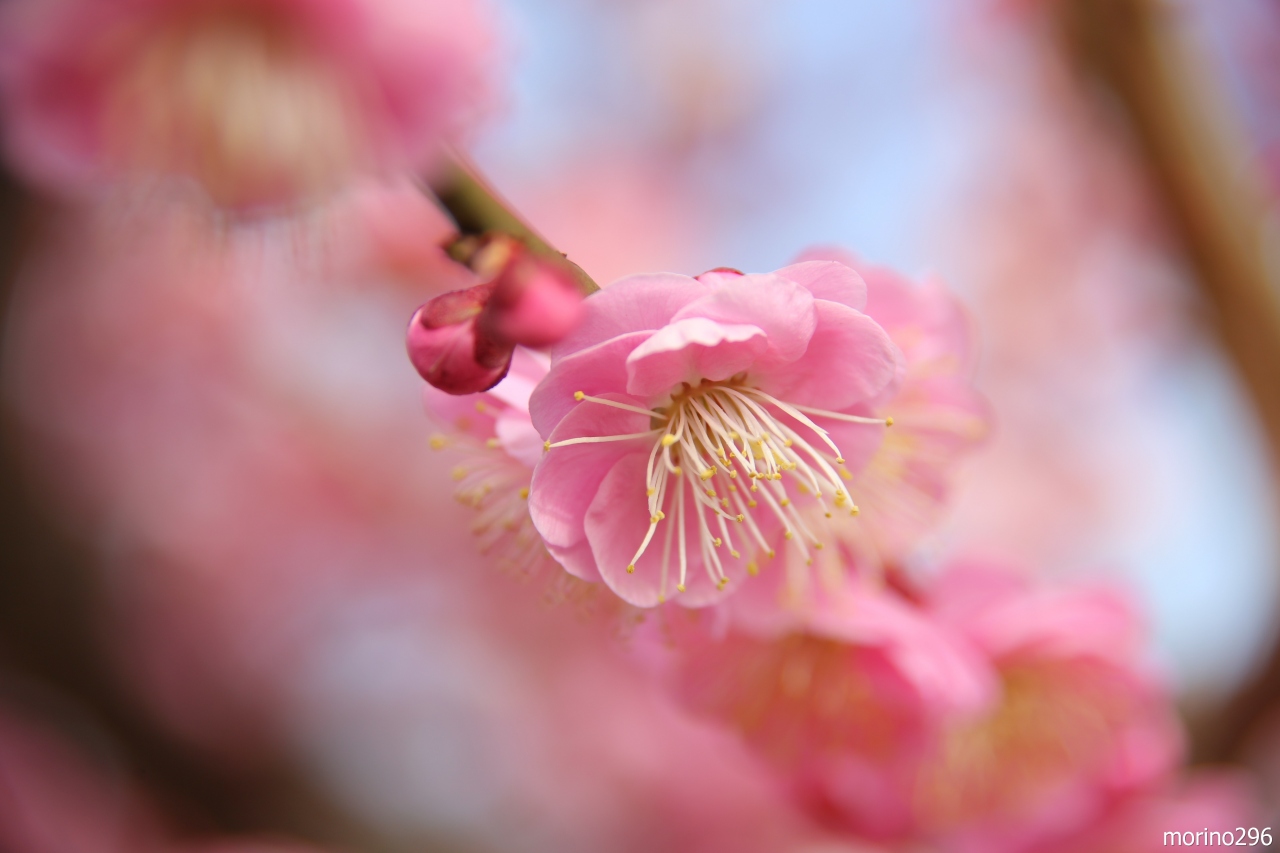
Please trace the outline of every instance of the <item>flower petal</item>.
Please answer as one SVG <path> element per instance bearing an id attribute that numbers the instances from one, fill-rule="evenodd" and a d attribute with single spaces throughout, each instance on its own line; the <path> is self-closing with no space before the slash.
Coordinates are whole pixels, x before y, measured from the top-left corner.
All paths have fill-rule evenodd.
<path id="1" fill-rule="evenodd" d="M 814 312 L 814 296 L 796 283 L 773 274 L 725 276 L 716 279 L 718 285 L 707 295 L 684 306 L 672 318 L 673 322 L 695 316 L 728 324 L 748 324 L 761 328 L 768 337 L 770 363 L 794 361 L 804 354 L 816 327 L 817 321 Z"/>
<path id="2" fill-rule="evenodd" d="M 620 336 L 639 331 L 656 330 L 666 325 L 677 311 L 706 293 L 708 288 L 696 279 L 672 273 L 629 276 L 611 284 L 584 300 L 584 310 L 578 327 L 552 349 L 553 358 L 583 350 Z"/>
<path id="3" fill-rule="evenodd" d="M 659 524 L 645 553 L 635 564 L 635 572 L 626 572 L 650 525 L 645 479 L 648 455 L 646 451 L 632 453 L 617 461 L 603 479 L 586 513 L 585 528 L 602 579 L 617 595 L 635 606 L 650 607 L 658 605 L 662 587 L 662 557 L 668 524 L 677 524 L 676 512 L 669 508 L 666 519 Z M 686 589 L 682 594 L 676 588 L 679 574 L 678 529 L 673 530 L 665 598 L 691 608 L 707 606 L 729 595 L 745 575 L 743 560 L 733 560 L 727 553 L 721 554 L 731 582 L 721 591 L 709 578 L 699 547 L 699 524 L 693 509 L 693 497 L 686 492 L 685 533 L 687 562 Z M 675 481 L 685 488 L 684 478 Z"/>
<path id="4" fill-rule="evenodd" d="M 551 370 L 529 397 L 529 409 L 532 421 L 541 436 L 548 437 L 564 417 L 577 405 L 574 396 L 577 390 L 593 396 L 622 392 L 627 386 L 626 359 L 637 346 L 653 335 L 653 331 L 639 331 L 614 338 L 554 361 Z M 644 401 L 635 401 L 644 406 Z"/>
<path id="5" fill-rule="evenodd" d="M 747 370 L 768 347 L 765 331 L 754 325 L 726 324 L 699 317 L 692 317 L 671 323 L 651 336 L 632 351 L 627 360 L 627 392 L 640 397 L 653 397 L 667 394 L 684 382 L 695 386 L 702 380 L 721 381 Z"/>
<path id="6" fill-rule="evenodd" d="M 841 411 L 886 392 L 898 376 L 901 357 L 899 351 L 882 328 L 867 316 L 847 306 L 818 299 L 813 306 L 818 325 L 802 357 L 789 364 L 753 368 L 750 378 L 754 385 L 778 398 L 794 404 L 818 407 L 832 411 Z"/>
<path id="7" fill-rule="evenodd" d="M 585 580 L 597 580 L 598 576 L 593 565 L 588 565 L 573 548 L 585 539 L 584 518 L 601 482 L 619 457 L 637 450 L 638 440 L 581 444 L 554 448 L 543 455 L 535 470 L 530 487 L 529 512 L 535 526 L 552 554 L 573 574 Z M 553 442 L 584 436 L 604 436 L 644 432 L 649 429 L 648 419 L 641 415 L 602 405 L 583 403 L 570 410 L 549 437 Z M 634 404 L 635 400 L 613 394 L 612 398 Z M 640 490 L 645 490 L 641 479 Z"/>
<path id="8" fill-rule="evenodd" d="M 779 270 L 775 273 L 794 282 L 810 291 L 815 298 L 839 303 L 860 311 L 864 310 L 868 297 L 868 285 L 857 271 L 845 264 L 834 260 L 814 260 L 797 263 Z"/>

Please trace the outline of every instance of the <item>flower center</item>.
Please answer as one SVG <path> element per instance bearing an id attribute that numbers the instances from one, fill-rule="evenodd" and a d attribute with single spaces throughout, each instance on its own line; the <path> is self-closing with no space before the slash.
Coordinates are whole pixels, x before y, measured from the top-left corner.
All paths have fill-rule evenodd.
<path id="1" fill-rule="evenodd" d="M 793 543 L 808 561 L 812 550 L 823 547 L 791 500 L 783 476 L 788 473 L 795 489 L 810 495 L 828 518 L 836 511 L 859 513 L 843 484 L 852 477 L 838 447 L 812 417 L 888 426 L 893 421 L 839 413 L 786 403 L 737 379 L 726 382 L 705 382 L 695 387 L 685 383 L 665 407 L 646 409 L 577 392 L 574 399 L 648 415 L 654 426 L 649 432 L 610 436 L 591 436 L 546 443 L 546 449 L 574 444 L 653 438 L 645 475 L 650 523 L 643 540 L 626 569 L 630 573 L 651 544 L 660 525 L 670 514 L 675 525 L 665 525 L 659 598 L 664 600 L 674 561 L 677 593 L 686 590 L 690 546 L 685 517 L 693 518 L 698 550 L 710 579 L 721 589 L 728 583 L 723 553 L 733 560 L 741 559 L 729 527 L 739 524 L 742 540 L 768 557 L 775 556 L 756 516 L 771 517 L 781 524 L 784 539 Z M 751 560 L 745 568 L 753 576 L 759 567 Z"/>

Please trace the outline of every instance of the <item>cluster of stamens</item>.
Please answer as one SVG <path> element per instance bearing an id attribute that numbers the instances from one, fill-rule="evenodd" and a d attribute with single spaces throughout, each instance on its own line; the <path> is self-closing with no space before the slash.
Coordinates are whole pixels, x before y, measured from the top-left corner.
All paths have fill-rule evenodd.
<path id="1" fill-rule="evenodd" d="M 645 537 L 627 567 L 629 573 L 649 548 L 661 523 L 670 515 L 675 523 L 664 526 L 659 600 L 666 598 L 672 563 L 676 562 L 676 592 L 686 591 L 690 546 L 685 517 L 691 512 L 697 533 L 697 548 L 711 581 L 721 590 L 729 582 L 724 559 L 742 559 L 730 530 L 737 524 L 744 549 L 770 557 L 776 556 L 755 516 L 757 512 L 773 515 L 782 525 L 783 535 L 809 562 L 812 551 L 823 547 L 786 491 L 782 475 L 790 474 L 796 489 L 811 496 L 817 507 L 829 518 L 836 512 L 859 513 L 844 484 L 852 478 L 838 447 L 812 417 L 885 426 L 892 425 L 892 418 L 874 419 L 786 403 L 739 380 L 720 383 L 684 384 L 666 406 L 650 409 L 575 392 L 575 400 L 647 415 L 655 428 L 645 432 L 606 436 L 588 436 L 545 443 L 545 449 L 577 444 L 654 438 L 646 469 L 646 489 L 650 521 Z M 758 573 L 758 564 L 750 559 L 745 568 L 749 575 Z"/>

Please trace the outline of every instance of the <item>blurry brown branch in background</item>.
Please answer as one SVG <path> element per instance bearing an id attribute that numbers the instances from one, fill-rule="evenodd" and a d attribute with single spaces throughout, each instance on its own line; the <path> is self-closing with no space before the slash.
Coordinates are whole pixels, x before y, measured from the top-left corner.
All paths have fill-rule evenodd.
<path id="1" fill-rule="evenodd" d="M 1202 292 L 1213 312 L 1213 323 L 1251 398 L 1267 439 L 1275 482 L 1280 484 L 1280 292 L 1269 279 L 1265 261 L 1266 203 L 1252 168 L 1255 160 L 1230 134 L 1231 118 L 1206 84 L 1206 72 L 1196 60 L 1176 9 L 1158 0 L 1065 0 L 1058 7 L 1066 47 L 1078 64 L 1112 90 L 1150 167 L 1150 175 L 1172 228 L 1182 244 Z M 1280 645 L 1256 677 L 1227 705 L 1203 720 L 1193 721 L 1194 755 L 1199 760 L 1235 759 L 1252 727 L 1280 697 Z"/>

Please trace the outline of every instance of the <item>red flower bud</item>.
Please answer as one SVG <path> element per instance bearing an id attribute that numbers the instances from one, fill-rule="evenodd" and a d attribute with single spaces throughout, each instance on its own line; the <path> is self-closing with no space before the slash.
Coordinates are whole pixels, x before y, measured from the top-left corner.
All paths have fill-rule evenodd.
<path id="1" fill-rule="evenodd" d="M 485 250 L 497 255 L 502 265 L 492 280 L 494 291 L 480 324 L 496 338 L 535 348 L 550 346 L 563 338 L 577 326 L 583 314 L 582 295 L 576 283 L 562 266 L 537 256 L 520 243 L 505 241 Z"/>
<path id="2" fill-rule="evenodd" d="M 439 296 L 420 307 L 411 319 L 407 334 L 407 347 L 410 360 L 423 378 L 433 386 L 447 393 L 459 395 L 486 391 L 505 377 L 510 365 L 514 345 L 508 341 L 494 338 L 485 331 L 479 321 L 491 299 L 495 285 L 489 283 Z"/>

